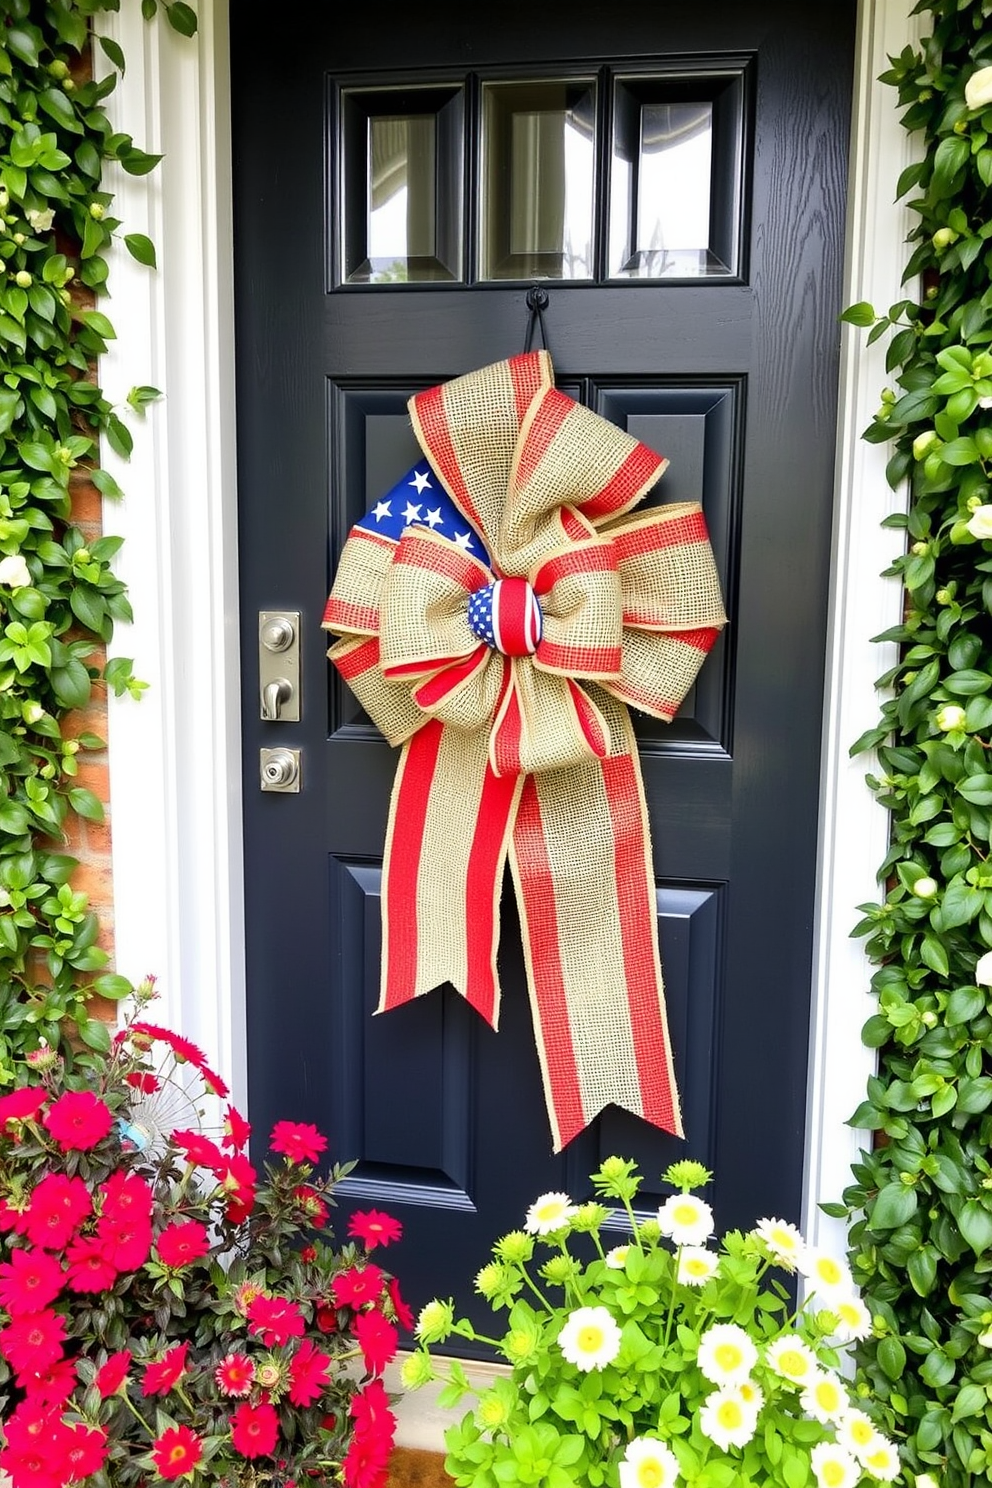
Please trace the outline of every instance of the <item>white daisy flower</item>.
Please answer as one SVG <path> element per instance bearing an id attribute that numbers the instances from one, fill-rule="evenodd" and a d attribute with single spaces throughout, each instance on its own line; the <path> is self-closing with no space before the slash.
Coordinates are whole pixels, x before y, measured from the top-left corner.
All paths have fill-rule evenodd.
<path id="1" fill-rule="evenodd" d="M 739 1389 L 728 1387 L 713 1392 L 705 1400 L 699 1412 L 699 1424 L 701 1432 L 723 1450 L 733 1447 L 743 1447 L 753 1438 L 756 1429 L 758 1413 L 754 1408 L 745 1402 Z"/>
<path id="2" fill-rule="evenodd" d="M 829 1301 L 840 1294 L 848 1297 L 854 1290 L 852 1276 L 846 1264 L 828 1253 L 815 1247 L 805 1247 L 797 1259 L 797 1268 L 810 1282 L 810 1289 Z"/>
<path id="3" fill-rule="evenodd" d="M 618 1270 L 624 1270 L 630 1248 L 629 1244 L 614 1247 L 606 1253 L 604 1260 L 607 1268 Z"/>
<path id="4" fill-rule="evenodd" d="M 865 1457 L 873 1451 L 880 1440 L 880 1435 L 870 1418 L 862 1410 L 852 1409 L 845 1413 L 837 1423 L 837 1438 L 839 1443 L 856 1457 L 860 1462 L 864 1463 Z"/>
<path id="5" fill-rule="evenodd" d="M 719 1260 L 717 1255 L 703 1247 L 687 1247 L 680 1248 L 679 1254 L 677 1279 L 679 1283 L 691 1286 L 702 1286 L 718 1270 Z"/>
<path id="6" fill-rule="evenodd" d="M 850 1400 L 846 1389 L 837 1375 L 831 1371 L 817 1371 L 807 1385 L 800 1398 L 801 1407 L 816 1419 L 824 1423 L 838 1421 L 850 1408 Z"/>
<path id="7" fill-rule="evenodd" d="M 896 1448 L 891 1442 L 879 1433 L 874 1448 L 862 1458 L 862 1466 L 869 1475 L 877 1480 L 890 1482 L 898 1476 L 901 1466 Z"/>
<path id="8" fill-rule="evenodd" d="M 757 1349 L 746 1331 L 735 1324 L 714 1324 L 701 1336 L 698 1349 L 697 1364 L 705 1378 L 720 1386 L 736 1385 L 747 1378 L 758 1358 Z"/>
<path id="9" fill-rule="evenodd" d="M 860 1481 L 861 1470 L 851 1454 L 835 1443 L 821 1442 L 813 1447 L 810 1455 L 811 1463 L 819 1488 L 851 1488 Z"/>
<path id="10" fill-rule="evenodd" d="M 676 1246 L 701 1246 L 713 1233 L 713 1216 L 711 1206 L 691 1194 L 678 1193 L 670 1196 L 658 1210 L 658 1223 L 662 1234 L 668 1236 Z"/>
<path id="11" fill-rule="evenodd" d="M 567 1194 L 560 1192 L 550 1192 L 540 1196 L 528 1209 L 523 1227 L 530 1233 L 542 1236 L 566 1228 L 577 1209 Z"/>
<path id="12" fill-rule="evenodd" d="M 602 1369 L 617 1357 L 621 1344 L 621 1330 L 606 1307 L 582 1307 L 570 1314 L 557 1340 L 564 1357 L 582 1371 L 587 1372 L 593 1369 Z"/>
<path id="13" fill-rule="evenodd" d="M 736 1387 L 746 1405 L 757 1414 L 762 1408 L 764 1404 L 764 1395 L 760 1387 L 749 1378 L 739 1382 Z"/>
<path id="14" fill-rule="evenodd" d="M 623 1459 L 619 1464 L 619 1474 L 620 1488 L 671 1488 L 679 1478 L 679 1465 L 676 1456 L 667 1444 L 649 1437 L 642 1437 L 633 1439 L 627 1446 Z"/>
<path id="15" fill-rule="evenodd" d="M 774 1260 L 790 1271 L 795 1270 L 800 1256 L 805 1248 L 805 1243 L 801 1234 L 797 1227 L 790 1223 L 776 1218 L 763 1218 L 758 1223 L 753 1233 L 764 1245 Z"/>
<path id="16" fill-rule="evenodd" d="M 872 1330 L 872 1320 L 870 1312 L 860 1297 L 852 1293 L 848 1295 L 841 1295 L 829 1298 L 829 1309 L 839 1318 L 835 1333 L 844 1342 L 867 1339 L 870 1335 Z"/>
<path id="17" fill-rule="evenodd" d="M 797 1335 L 786 1335 L 774 1341 L 767 1347 L 765 1355 L 767 1364 L 778 1374 L 796 1384 L 806 1386 L 819 1371 L 817 1359 L 811 1348 Z"/>

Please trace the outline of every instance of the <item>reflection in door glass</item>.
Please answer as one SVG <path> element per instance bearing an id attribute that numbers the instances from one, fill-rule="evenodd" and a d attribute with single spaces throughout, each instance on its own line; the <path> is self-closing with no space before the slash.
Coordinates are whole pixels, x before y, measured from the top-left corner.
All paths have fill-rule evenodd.
<path id="1" fill-rule="evenodd" d="M 595 84 L 585 81 L 485 85 L 483 111 L 481 277 L 491 279 L 546 277 L 580 279 L 593 277 L 593 209 Z"/>
<path id="2" fill-rule="evenodd" d="M 433 114 L 409 117 L 373 116 L 369 121 L 368 203 L 368 255 L 375 278 L 406 278 L 406 261 L 412 258 L 434 258 L 436 251 L 435 211 L 436 193 L 435 158 L 435 120 Z"/>
<path id="3" fill-rule="evenodd" d="M 645 277 L 694 277 L 727 270 L 724 264 L 715 262 L 712 247 L 713 103 L 698 101 L 664 101 L 638 97 L 622 86 L 618 90 L 611 193 L 610 240 L 610 272 L 614 275 Z"/>

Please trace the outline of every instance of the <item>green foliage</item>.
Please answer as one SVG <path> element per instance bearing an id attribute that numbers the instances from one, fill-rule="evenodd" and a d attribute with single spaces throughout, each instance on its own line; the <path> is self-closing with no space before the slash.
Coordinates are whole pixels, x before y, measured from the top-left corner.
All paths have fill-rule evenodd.
<path id="1" fill-rule="evenodd" d="M 475 1407 L 446 1433 L 446 1470 L 461 1488 L 510 1488 L 531 1483 L 555 1488 L 678 1481 L 710 1488 L 812 1488 L 813 1483 L 890 1479 L 899 1468 L 895 1451 L 854 1404 L 839 1373 L 843 1341 L 871 1327 L 845 1267 L 804 1244 L 794 1226 L 767 1219 L 747 1235 L 728 1233 L 718 1251 L 703 1248 L 712 1231 L 712 1211 L 689 1191 L 713 1176 L 694 1162 L 677 1163 L 663 1177 L 680 1190 L 650 1219 L 636 1218 L 632 1205 L 641 1181 L 633 1162 L 612 1156 L 592 1177 L 599 1201 L 575 1207 L 563 1194 L 545 1194 L 529 1210 L 524 1229 L 500 1238 L 476 1280 L 476 1289 L 506 1322 L 502 1335 L 486 1339 L 466 1320 L 455 1320 L 451 1302 L 433 1301 L 422 1310 L 416 1327 L 420 1348 L 403 1363 L 403 1379 L 410 1389 L 440 1378 L 439 1404 L 448 1410 L 475 1396 Z M 436 1359 L 429 1350 L 454 1334 L 490 1344 L 510 1367 L 510 1374 L 479 1390 L 457 1361 Z M 809 1277 L 807 1301 L 797 1310 L 775 1269 L 795 1270 L 798 1264 Z M 609 1246 L 624 1215 L 629 1226 L 629 1243 Z"/>
<path id="2" fill-rule="evenodd" d="M 877 749 L 878 769 L 867 781 L 891 815 L 891 845 L 879 872 L 885 898 L 863 906 L 855 934 L 865 936 L 878 1003 L 864 1030 L 865 1043 L 878 1050 L 878 1071 L 851 1123 L 880 1133 L 875 1149 L 863 1155 L 837 1213 L 850 1215 L 853 1268 L 876 1320 L 873 1335 L 860 1349 L 860 1370 L 902 1447 L 905 1464 L 956 1488 L 992 1474 L 992 1015 L 988 974 L 976 964 L 992 945 L 992 405 L 992 111 L 974 75 L 992 64 L 992 26 L 981 0 L 929 0 L 916 8 L 933 16 L 933 35 L 893 59 L 884 79 L 898 90 L 905 127 L 921 139 L 922 157 L 904 170 L 896 188 L 916 217 L 904 280 L 912 295 L 881 315 L 862 302 L 843 318 L 888 339 L 886 365 L 893 379 L 864 438 L 894 444 L 887 473 L 893 487 L 910 478 L 910 510 L 887 525 L 905 528 L 905 548 L 889 569 L 905 586 L 904 621 L 880 638 L 900 645 L 899 663 L 879 681 L 888 694 L 879 723 L 851 751 Z"/>
<path id="3" fill-rule="evenodd" d="M 46 1041 L 59 1045 L 67 1025 L 92 1049 L 103 1037 L 87 1012 L 87 976 L 105 966 L 95 916 L 67 884 L 74 862 L 56 851 L 74 814 L 96 822 L 103 815 L 99 800 L 77 784 L 79 753 L 103 747 L 99 738 L 66 730 L 66 714 L 87 705 L 94 686 L 140 694 L 130 662 L 119 658 L 101 667 L 98 648 L 131 613 L 124 586 L 111 570 L 120 539 L 105 536 L 88 546 L 69 516 L 72 473 L 84 472 L 110 497 L 121 494 L 111 476 L 98 469 L 100 435 L 118 455 L 128 456 L 133 440 L 122 410 L 115 407 L 92 378 L 93 363 L 116 333 L 110 318 L 91 304 L 108 283 L 107 249 L 120 226 L 102 182 L 103 162 L 114 159 L 130 174 L 145 175 L 158 161 L 112 127 L 103 107 L 116 79 L 88 80 L 79 64 L 93 14 L 118 8 L 119 0 L 0 0 L 4 42 L 0 50 L 0 1085 L 13 1079 L 13 1059 Z M 188 5 L 166 4 L 167 20 L 183 35 L 195 32 L 196 17 Z M 155 267 L 154 246 L 135 233 L 123 239 L 137 261 Z M 134 388 L 126 400 L 138 414 L 158 395 L 154 388 Z M 116 42 L 103 41 L 103 52 L 122 73 L 125 61 Z"/>

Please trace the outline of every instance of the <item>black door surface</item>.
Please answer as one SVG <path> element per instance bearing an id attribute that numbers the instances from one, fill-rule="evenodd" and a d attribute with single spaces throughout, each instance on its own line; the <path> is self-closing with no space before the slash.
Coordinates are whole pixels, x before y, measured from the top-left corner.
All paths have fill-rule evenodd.
<path id="1" fill-rule="evenodd" d="M 521 1223 L 527 1204 L 547 1189 L 587 1197 L 586 1175 L 610 1152 L 637 1157 L 652 1181 L 675 1156 L 692 1155 L 716 1170 L 713 1194 L 721 1226 L 748 1224 L 763 1213 L 797 1217 L 802 1173 L 821 707 L 854 2 L 796 6 L 793 0 L 721 0 L 612 7 L 589 1 L 357 7 L 232 5 L 233 50 L 250 1114 L 260 1133 L 279 1117 L 313 1121 L 329 1134 L 335 1158 L 359 1160 L 342 1202 L 390 1209 L 406 1226 L 396 1265 L 415 1304 L 437 1293 L 465 1295 L 493 1237 Z M 379 878 L 395 758 L 326 662 L 321 610 L 348 530 L 419 458 L 405 407 L 410 394 L 523 349 L 526 289 L 537 278 L 549 289 L 546 328 L 559 386 L 671 460 L 651 501 L 703 500 L 731 620 L 673 725 L 637 721 L 653 835 L 660 936 L 686 1144 L 612 1108 L 553 1158 L 511 895 L 503 891 L 501 1030 L 496 1034 L 448 988 L 372 1019 L 379 982 Z M 302 716 L 299 723 L 259 719 L 258 613 L 278 609 L 302 612 Z M 259 790 L 259 750 L 279 746 L 302 750 L 298 794 Z"/>

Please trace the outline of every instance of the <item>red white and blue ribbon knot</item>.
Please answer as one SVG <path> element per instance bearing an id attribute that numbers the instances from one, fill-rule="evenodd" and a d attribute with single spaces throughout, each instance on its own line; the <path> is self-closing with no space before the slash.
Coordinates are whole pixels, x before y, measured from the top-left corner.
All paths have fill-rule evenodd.
<path id="1" fill-rule="evenodd" d="M 555 389 L 550 357 L 538 351 L 487 367 L 416 396 L 409 409 L 425 459 L 374 505 L 348 537 L 325 614 L 324 626 L 341 637 L 328 653 L 372 719 L 402 752 L 393 790 L 383 869 L 383 1011 L 450 981 L 494 1027 L 498 1023 L 498 906 L 504 866 L 509 860 L 516 887 L 535 1030 L 556 1151 L 612 1102 L 674 1133 L 681 1129 L 658 951 L 656 901 L 646 807 L 628 704 L 668 721 L 673 716 L 726 619 L 702 511 L 690 502 L 633 511 L 668 463 L 645 446 Z"/>

